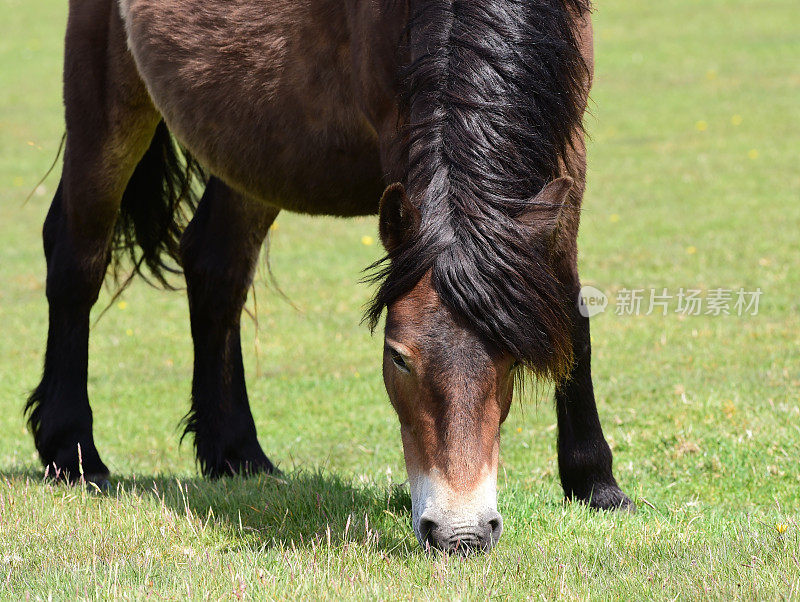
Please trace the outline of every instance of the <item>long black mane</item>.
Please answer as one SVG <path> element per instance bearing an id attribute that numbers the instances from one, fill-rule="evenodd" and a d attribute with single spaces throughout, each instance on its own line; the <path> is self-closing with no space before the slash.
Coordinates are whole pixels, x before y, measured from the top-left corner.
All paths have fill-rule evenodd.
<path id="1" fill-rule="evenodd" d="M 586 70 L 573 29 L 574 16 L 590 9 L 588 0 L 412 0 L 412 18 L 409 30 L 410 61 L 404 81 L 409 166 L 406 187 L 421 216 L 421 228 L 377 265 L 374 280 L 381 283 L 366 316 L 374 328 L 384 308 L 413 288 L 430 269 L 434 287 L 446 305 L 500 350 L 507 351 L 541 376 L 562 376 L 571 359 L 566 291 L 550 267 L 547 241 L 533 235 L 516 220 L 546 183 L 559 176 L 575 135 L 582 125 Z"/>

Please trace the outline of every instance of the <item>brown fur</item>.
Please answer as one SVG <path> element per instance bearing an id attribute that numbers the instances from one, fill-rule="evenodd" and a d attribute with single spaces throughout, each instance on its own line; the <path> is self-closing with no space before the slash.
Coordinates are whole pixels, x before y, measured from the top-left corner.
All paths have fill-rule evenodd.
<path id="1" fill-rule="evenodd" d="M 386 327 L 387 350 L 384 355 L 384 377 L 390 399 L 398 413 L 408 466 L 429 473 L 433 467 L 439 469 L 455 491 L 470 491 L 482 474 L 482 467 L 491 465 L 499 438 L 499 426 L 507 415 L 511 404 L 514 375 L 511 369 L 512 359 L 489 348 L 482 340 L 459 323 L 450 310 L 440 303 L 428 276 L 421 281 L 420 285 L 391 308 Z M 390 353 L 391 348 L 401 348 L 411 368 L 411 374 L 400 373 L 392 364 Z"/>
<path id="2" fill-rule="evenodd" d="M 367 63 L 375 58 L 352 43 L 348 33 L 350 26 L 370 30 L 360 19 L 372 19 L 375 15 L 363 15 L 353 7 L 343 11 L 341 0 L 277 0 L 266 6 L 249 0 L 234 0 L 222 3 L 199 0 L 182 0 L 168 3 L 157 0 L 122 0 L 131 48 L 140 72 L 156 104 L 174 135 L 212 172 L 239 191 L 285 210 L 340 215 L 375 214 L 383 185 L 378 130 L 383 129 L 390 103 L 373 91 L 374 83 L 360 82 L 357 73 L 374 76 L 368 65 L 354 65 L 354 54 Z M 358 94 L 365 89 L 374 99 Z M 394 28 L 402 31 L 401 21 Z"/>

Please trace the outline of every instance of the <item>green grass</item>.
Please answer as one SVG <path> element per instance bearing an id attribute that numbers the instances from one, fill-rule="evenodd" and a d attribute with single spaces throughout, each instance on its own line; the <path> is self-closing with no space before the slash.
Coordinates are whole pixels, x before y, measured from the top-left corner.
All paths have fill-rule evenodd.
<path id="1" fill-rule="evenodd" d="M 253 409 L 263 446 L 287 477 L 209 482 L 198 479 L 190 444 L 179 447 L 177 424 L 187 409 L 191 372 L 191 349 L 185 297 L 134 284 L 92 331 L 89 385 L 98 447 L 114 474 L 113 493 L 106 496 L 44 483 L 20 413 L 26 393 L 37 382 L 47 330 L 40 228 L 58 178 L 54 173 L 26 206 L 22 202 L 53 159 L 63 129 L 59 77 L 66 4 L 39 0 L 0 0 L 0 468 L 0 598 L 186 597 L 318 598 L 795 598 L 800 598 L 800 281 L 797 233 L 800 229 L 800 62 L 800 19 L 795 0 L 722 0 L 692 1 L 598 0 L 596 16 L 597 74 L 590 130 L 590 175 L 581 236 L 583 279 L 612 294 L 623 288 L 762 288 L 760 315 L 743 317 L 617 316 L 610 312 L 593 319 L 594 368 L 599 407 L 621 485 L 640 505 L 636 516 L 605 515 L 562 504 L 557 477 L 554 416 L 550 401 L 517 403 L 503 431 L 500 501 L 507 532 L 492 555 L 471 559 L 427 558 L 413 538 L 397 421 L 382 389 L 379 359 L 381 342 L 358 323 L 370 290 L 359 283 L 360 270 L 380 255 L 378 246 L 361 244 L 363 235 L 377 239 L 375 220 L 334 220 L 282 215 L 273 236 L 272 262 L 280 286 L 299 308 L 295 310 L 266 287 L 263 273 L 257 286 L 259 329 L 246 319 L 243 336 Z"/>

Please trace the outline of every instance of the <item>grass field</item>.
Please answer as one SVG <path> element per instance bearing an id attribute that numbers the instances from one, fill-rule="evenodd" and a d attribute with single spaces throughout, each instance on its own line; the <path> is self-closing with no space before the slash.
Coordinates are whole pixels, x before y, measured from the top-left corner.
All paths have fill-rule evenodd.
<path id="1" fill-rule="evenodd" d="M 590 175 L 581 236 L 583 278 L 613 298 L 624 288 L 762 290 L 757 316 L 616 315 L 611 309 L 593 319 L 594 374 L 602 421 L 615 455 L 616 477 L 641 508 L 635 516 L 602 515 L 562 503 L 556 465 L 555 417 L 548 391 L 515 406 L 504 428 L 499 490 L 506 533 L 488 558 L 429 558 L 419 550 L 413 535 L 397 421 L 384 393 L 378 360 L 382 342 L 358 323 L 369 294 L 359 272 L 380 254 L 374 219 L 338 220 L 281 215 L 272 236 L 272 262 L 277 279 L 297 310 L 267 288 L 263 273 L 257 286 L 259 329 L 245 319 L 243 338 L 253 408 L 263 447 L 287 476 L 207 482 L 197 476 L 190 444 L 178 445 L 178 422 L 188 408 L 192 352 L 185 296 L 134 284 L 93 329 L 89 381 L 98 447 L 114 475 L 110 496 L 45 483 L 21 415 L 24 398 L 39 376 L 46 332 L 45 273 L 39 231 L 58 177 L 53 173 L 25 206 L 23 201 L 52 161 L 61 136 L 60 69 L 66 3 L 47 0 L 0 0 L 0 541 L 0 598 L 144 597 L 191 598 L 647 598 L 800 598 L 800 160 L 800 16 L 796 0 L 596 0 L 597 74 L 590 130 Z"/>

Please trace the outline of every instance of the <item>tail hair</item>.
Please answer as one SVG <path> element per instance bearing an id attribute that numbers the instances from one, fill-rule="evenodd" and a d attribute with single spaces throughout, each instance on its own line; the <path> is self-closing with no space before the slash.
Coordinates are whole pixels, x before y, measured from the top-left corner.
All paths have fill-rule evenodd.
<path id="1" fill-rule="evenodd" d="M 115 281 L 119 286 L 115 298 L 124 290 L 137 274 L 151 285 L 171 289 L 177 288 L 170 282 L 170 275 L 181 274 L 180 239 L 182 233 L 195 211 L 208 176 L 200 164 L 175 140 L 162 120 L 157 127 L 150 146 L 136 168 L 123 195 L 111 245 L 111 272 Z M 132 269 L 126 276 L 120 277 L 130 261 Z"/>

